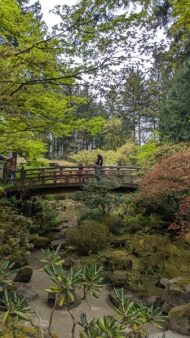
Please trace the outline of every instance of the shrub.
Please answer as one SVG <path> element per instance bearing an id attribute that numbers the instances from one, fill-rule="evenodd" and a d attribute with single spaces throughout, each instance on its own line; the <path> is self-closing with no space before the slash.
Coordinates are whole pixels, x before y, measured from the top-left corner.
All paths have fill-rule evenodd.
<path id="1" fill-rule="evenodd" d="M 40 235 L 44 235 L 45 234 L 49 231 L 51 227 L 56 227 L 59 223 L 58 213 L 57 213 L 56 209 L 51 206 L 51 205 L 47 200 L 39 198 L 34 198 L 32 201 L 32 215 L 33 213 L 32 219 L 34 223 L 38 226 L 37 230 Z"/>
<path id="2" fill-rule="evenodd" d="M 136 232 L 151 233 L 161 233 L 163 228 L 165 229 L 163 222 L 161 220 L 159 215 L 155 214 L 153 214 L 147 215 L 140 212 L 136 212 L 135 214 L 129 215 L 125 218 L 123 223 L 125 224 L 126 230 L 128 233 L 133 234 L 138 233 Z"/>
<path id="3" fill-rule="evenodd" d="M 155 272 L 159 272 L 164 269 L 164 263 L 169 257 L 168 248 L 167 250 L 169 241 L 167 237 L 161 236 L 160 235 L 136 234 L 128 238 L 128 248 L 131 253 L 139 257 L 139 269 L 140 273 L 147 274 L 154 274 Z"/>
<path id="4" fill-rule="evenodd" d="M 177 212 L 180 202 L 181 198 L 185 198 L 189 194 L 190 180 L 190 172 L 189 168 L 190 158 L 190 151 L 187 151 L 180 154 L 170 157 L 163 159 L 160 164 L 156 165 L 143 179 L 140 184 L 140 190 L 137 196 L 137 202 L 141 205 L 145 207 L 149 212 L 155 212 L 161 214 L 165 220 L 173 221 L 175 213 Z"/>
<path id="5" fill-rule="evenodd" d="M 176 213 L 176 217 L 174 223 L 173 223 L 169 226 L 169 230 L 170 230 L 177 236 L 183 236 L 190 231 L 190 196 L 187 196 L 180 204 L 178 212 Z"/>
<path id="6" fill-rule="evenodd" d="M 80 255 L 87 255 L 90 253 L 97 253 L 108 246 L 110 242 L 110 237 L 108 228 L 104 225 L 96 221 L 92 220 L 86 220 L 82 222 L 78 228 L 73 228 L 68 230 L 66 234 L 67 239 L 70 244 L 75 246 L 77 250 Z"/>
<path id="7" fill-rule="evenodd" d="M 100 181 L 92 180 L 84 185 L 82 189 L 82 191 L 77 192 L 74 196 L 73 194 L 73 199 L 83 202 L 88 208 L 93 209 L 98 209 L 101 214 L 104 215 L 108 215 L 113 207 L 119 206 L 122 201 L 122 197 L 117 194 L 113 194 L 112 191 L 114 188 L 118 187 L 118 183 L 114 181 L 106 179 L 101 179 Z"/>
<path id="8" fill-rule="evenodd" d="M 78 220 L 78 224 L 79 224 L 83 221 L 87 219 L 94 220 L 98 221 L 98 219 L 99 221 L 101 217 L 101 213 L 100 211 L 95 209 L 93 210 L 90 209 L 88 210 L 80 216 Z"/>
<path id="9" fill-rule="evenodd" d="M 111 233 L 112 232 L 113 234 L 117 234 L 121 233 L 122 227 L 123 227 L 122 218 L 120 216 L 116 215 L 109 215 L 102 218 L 102 222 L 107 225 Z"/>
<path id="10" fill-rule="evenodd" d="M 32 225 L 32 221 L 23 216 L 18 214 L 9 207 L 0 208 L 0 256 L 10 260 L 10 262 L 15 262 L 17 266 L 21 266 L 27 263 L 27 253 L 31 246 L 29 243 L 29 232 Z"/>

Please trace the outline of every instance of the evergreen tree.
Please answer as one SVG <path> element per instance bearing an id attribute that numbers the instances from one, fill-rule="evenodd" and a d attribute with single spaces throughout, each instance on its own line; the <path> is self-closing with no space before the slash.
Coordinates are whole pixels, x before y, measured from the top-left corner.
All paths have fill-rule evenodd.
<path id="1" fill-rule="evenodd" d="M 162 140 L 167 141 L 177 142 L 186 141 L 190 141 L 190 61 L 187 61 L 176 71 L 173 77 L 169 82 L 168 86 L 168 90 L 166 93 L 162 103 L 162 107 L 160 111 L 160 131 Z"/>

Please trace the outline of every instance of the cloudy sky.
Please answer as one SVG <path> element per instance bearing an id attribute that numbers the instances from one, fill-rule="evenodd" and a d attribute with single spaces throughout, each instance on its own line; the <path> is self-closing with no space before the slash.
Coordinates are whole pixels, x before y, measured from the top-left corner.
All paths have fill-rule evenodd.
<path id="1" fill-rule="evenodd" d="M 43 18 L 44 20 L 47 24 L 50 27 L 57 23 L 58 17 L 49 12 L 50 10 L 54 8 L 54 6 L 59 5 L 67 4 L 68 5 L 72 5 L 76 3 L 78 1 L 76 0 L 40 0 L 41 6 L 42 6 Z M 35 2 L 35 0 L 30 0 L 31 4 Z"/>

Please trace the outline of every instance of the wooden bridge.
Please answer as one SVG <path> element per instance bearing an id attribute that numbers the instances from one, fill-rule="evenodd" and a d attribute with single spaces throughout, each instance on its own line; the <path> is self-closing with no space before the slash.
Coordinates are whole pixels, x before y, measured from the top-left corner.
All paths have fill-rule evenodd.
<path id="1" fill-rule="evenodd" d="M 15 171 L 7 171 L 5 168 L 4 177 L 4 184 L 8 185 L 8 190 L 16 193 L 23 191 L 28 195 L 50 194 L 62 192 L 62 193 L 72 191 L 79 190 L 82 186 L 82 185 L 90 180 L 95 179 L 100 180 L 106 178 L 118 182 L 118 186 L 117 190 L 122 191 L 132 191 L 138 188 L 139 174 L 139 169 L 135 167 L 123 166 L 105 166 L 101 167 L 91 166 L 54 166 L 54 167 L 26 169 L 23 167 Z"/>

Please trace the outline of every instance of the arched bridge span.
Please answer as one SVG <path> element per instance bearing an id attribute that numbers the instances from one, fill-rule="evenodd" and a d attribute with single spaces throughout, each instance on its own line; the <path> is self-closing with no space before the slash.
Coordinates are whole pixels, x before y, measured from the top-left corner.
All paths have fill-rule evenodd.
<path id="1" fill-rule="evenodd" d="M 17 192 L 25 190 L 26 194 L 32 195 L 49 194 L 79 190 L 87 182 L 92 179 L 102 180 L 103 178 L 113 180 L 117 180 L 118 184 L 117 190 L 125 192 L 136 190 L 138 186 L 139 178 L 139 168 L 128 166 L 105 166 L 97 168 L 96 166 L 56 166 L 54 167 L 47 167 L 27 169 L 23 167 L 20 169 L 13 172 L 6 171 L 4 174 L 4 183 L 9 185 L 9 189 L 13 192 Z"/>

